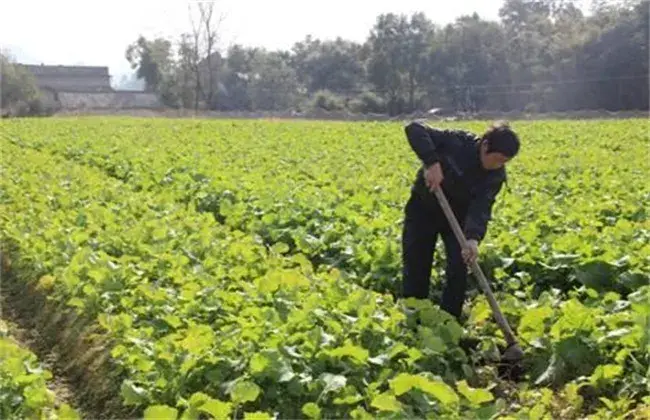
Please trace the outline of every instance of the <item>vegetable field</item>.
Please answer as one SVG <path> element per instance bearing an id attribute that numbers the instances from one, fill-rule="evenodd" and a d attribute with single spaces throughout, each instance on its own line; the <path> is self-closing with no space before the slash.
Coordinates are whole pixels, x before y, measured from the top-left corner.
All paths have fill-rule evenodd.
<path id="1" fill-rule="evenodd" d="M 647 120 L 514 122 L 522 141 L 521 154 L 508 166 L 508 182 L 498 199 L 479 258 L 505 314 L 526 351 L 523 375 L 506 378 L 497 365 L 504 341 L 481 291 L 472 283 L 460 325 L 435 305 L 444 279 L 444 249 L 440 243 L 433 273 L 431 301 L 398 300 L 401 274 L 401 227 L 403 210 L 418 164 L 399 123 L 370 123 L 184 120 L 109 118 L 7 120 L 0 123 L 2 162 L 0 204 L 4 283 L 21 291 L 25 300 L 42 299 L 32 310 L 68 319 L 69 335 L 43 327 L 43 334 L 65 347 L 64 337 L 87 340 L 93 356 L 78 350 L 75 379 L 84 393 L 84 410 L 103 417 L 186 418 L 510 418 L 647 418 L 650 414 L 650 169 Z M 462 122 L 455 126 L 481 133 L 489 122 Z"/>
<path id="2" fill-rule="evenodd" d="M 52 373 L 43 367 L 34 354 L 19 344 L 8 332 L 8 327 L 6 321 L 0 320 L 0 381 L 0 417 L 4 419 L 23 418 L 55 418 L 78 419 L 78 414 L 68 405 L 63 403 L 55 409 L 55 395 L 53 391 L 47 388 L 47 381 L 52 378 Z"/>

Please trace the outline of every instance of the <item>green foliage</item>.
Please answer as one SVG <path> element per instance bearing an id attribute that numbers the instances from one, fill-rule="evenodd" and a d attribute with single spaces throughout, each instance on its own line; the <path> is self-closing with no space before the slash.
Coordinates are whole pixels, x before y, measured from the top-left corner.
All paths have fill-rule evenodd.
<path id="1" fill-rule="evenodd" d="M 291 50 L 292 54 L 291 61 L 301 84 L 305 86 L 308 92 L 328 91 L 341 94 L 345 94 L 360 87 L 360 83 L 364 78 L 365 71 L 362 54 L 362 48 L 360 44 L 338 38 L 334 40 L 323 41 L 307 36 L 304 40 L 295 44 Z"/>
<path id="2" fill-rule="evenodd" d="M 47 387 L 47 383 L 52 377 L 52 373 L 44 368 L 38 361 L 37 357 L 28 350 L 22 347 L 7 334 L 7 328 L 5 322 L 0 319 L 0 417 L 4 419 L 22 418 L 73 419 L 80 419 L 78 413 L 67 404 L 62 404 L 57 408 L 55 404 L 55 394 Z"/>
<path id="3" fill-rule="evenodd" d="M 346 106 L 344 98 L 338 96 L 334 93 L 326 90 L 322 90 L 315 93 L 313 99 L 312 97 L 311 106 L 312 108 L 317 110 L 334 111 L 339 111 L 344 110 Z"/>
<path id="4" fill-rule="evenodd" d="M 383 114 L 386 108 L 385 101 L 377 94 L 370 91 L 366 90 L 349 101 L 349 109 L 353 112 L 366 114 L 370 113 Z"/>
<path id="5" fill-rule="evenodd" d="M 514 125 L 525 142 L 521 155 L 510 165 L 508 186 L 498 201 L 488 235 L 481 247 L 483 263 L 507 317 L 524 341 L 529 372 L 515 390 L 507 394 L 490 364 L 503 341 L 483 296 L 472 288 L 466 309 L 467 324 L 463 327 L 430 301 L 394 301 L 391 293 L 399 291 L 400 263 L 399 238 L 403 208 L 417 164 L 398 124 L 235 121 L 113 119 L 3 122 L 4 177 L 0 180 L 0 212 L 13 215 L 0 221 L 3 239 L 18 250 L 16 266 L 36 270 L 49 297 L 96 320 L 111 341 L 110 355 L 123 374 L 121 397 L 151 419 L 157 415 L 198 418 L 201 414 L 251 417 L 279 414 L 281 418 L 401 417 L 490 418 L 494 415 L 569 418 L 635 410 L 647 394 L 650 344 L 649 221 L 643 206 L 650 192 L 643 179 L 649 164 L 640 151 L 647 146 L 643 121 L 521 122 Z M 472 351 L 462 350 L 460 342 L 470 335 L 481 343 Z M 445 260 L 436 257 L 434 284 L 438 290 Z M 465 128 L 483 130 L 483 123 L 471 122 Z"/>
<path id="6" fill-rule="evenodd" d="M 507 0 L 502 2 L 498 20 L 485 20 L 475 13 L 461 16 L 444 26 L 434 24 L 435 17 L 416 12 L 409 15 L 388 13 L 378 15 L 366 39 L 359 43 L 342 39 L 322 40 L 307 37 L 288 50 L 270 51 L 254 47 L 232 46 L 225 56 L 213 61 L 212 84 L 205 80 L 197 84 L 198 64 L 207 58 L 207 53 L 197 49 L 193 36 L 185 34 L 178 40 L 137 41 L 126 51 L 130 61 L 138 64 L 138 75 L 157 87 L 163 99 L 170 105 L 196 106 L 201 99 L 213 110 L 292 110 L 304 108 L 316 96 L 325 99 L 319 92 L 327 91 L 349 99 L 342 108 L 355 112 L 401 114 L 438 108 L 456 112 L 499 111 L 546 112 L 590 109 L 625 110 L 648 110 L 648 45 L 650 22 L 648 1 L 617 2 L 593 9 L 589 14 L 575 1 L 552 1 Z M 170 44 L 179 44 L 168 77 L 159 76 L 159 67 L 168 67 Z M 341 108 L 339 101 L 324 101 L 316 106 L 324 109 Z"/>
<path id="7" fill-rule="evenodd" d="M 160 38 L 152 40 L 148 40 L 144 37 L 140 36 L 137 41 L 127 47 L 125 56 L 132 68 L 137 70 L 136 74 L 139 79 L 144 79 L 148 91 L 160 92 L 171 69 L 172 64 L 171 59 L 171 43 L 167 40 Z"/>
<path id="8" fill-rule="evenodd" d="M 0 110 L 7 113 L 12 116 L 23 116 L 39 114 L 44 110 L 39 96 L 39 92 L 34 79 L 32 75 L 21 66 L 12 60 L 9 55 L 0 54 Z"/>
<path id="9" fill-rule="evenodd" d="M 370 52 L 368 63 L 369 80 L 379 91 L 383 92 L 387 105 L 389 114 L 396 114 L 415 109 L 416 93 L 424 88 L 425 81 L 431 70 L 427 69 L 428 65 L 427 58 L 432 50 L 434 38 L 434 24 L 422 13 L 415 13 L 410 17 L 389 13 L 378 17 L 367 41 Z"/>
<path id="10" fill-rule="evenodd" d="M 3 210 L 16 216 L 2 223 L 3 236 L 20 250 L 17 265 L 33 266 L 50 277 L 40 283 L 51 298 L 68 304 L 70 309 L 95 318 L 114 344 L 110 354 L 126 375 L 120 389 L 124 404 L 149 409 L 148 416 L 172 408 L 190 418 L 205 413 L 218 417 L 237 411 L 273 413 L 277 411 L 284 417 L 301 417 L 304 403 L 314 402 L 324 417 L 341 416 L 374 400 L 398 372 L 427 370 L 453 381 L 456 376 L 449 363 L 465 364 L 467 359 L 456 343 L 448 342 L 445 349 L 426 350 L 420 343 L 416 332 L 406 327 L 404 311 L 387 296 L 348 283 L 336 269 L 314 271 L 311 263 L 298 252 L 285 256 L 268 249 L 254 237 L 218 223 L 207 213 L 196 212 L 162 191 L 132 191 L 120 178 L 129 180 L 127 165 L 111 166 L 112 176 L 98 168 L 77 164 L 61 156 L 4 142 L 3 149 L 10 160 L 2 186 L 4 194 Z M 436 393 L 422 394 L 416 407 L 405 403 L 406 411 L 415 415 L 427 412 L 472 410 L 466 407 L 430 408 Z M 438 309 L 431 306 L 425 309 L 442 317 Z M 24 235 L 28 230 L 39 235 Z"/>
<path id="11" fill-rule="evenodd" d="M 284 110 L 293 109 L 298 101 L 298 84 L 295 69 L 290 66 L 285 56 L 278 52 L 271 52 L 256 55 L 254 62 L 254 69 L 251 75 L 250 92 L 253 109 L 266 110 Z"/>

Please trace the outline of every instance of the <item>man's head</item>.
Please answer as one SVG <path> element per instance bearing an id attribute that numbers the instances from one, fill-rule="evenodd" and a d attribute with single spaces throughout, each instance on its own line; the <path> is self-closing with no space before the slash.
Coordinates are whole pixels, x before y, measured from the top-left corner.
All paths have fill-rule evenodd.
<path id="1" fill-rule="evenodd" d="M 481 139 L 480 148 L 480 158 L 483 167 L 488 170 L 494 170 L 503 167 L 506 163 L 517 155 L 520 146 L 518 136 L 510 128 L 506 122 L 497 122 L 485 132 Z"/>

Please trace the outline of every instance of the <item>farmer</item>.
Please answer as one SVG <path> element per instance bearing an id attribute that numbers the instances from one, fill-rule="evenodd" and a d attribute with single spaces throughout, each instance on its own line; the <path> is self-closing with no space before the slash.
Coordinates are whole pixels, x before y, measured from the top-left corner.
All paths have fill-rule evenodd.
<path id="1" fill-rule="evenodd" d="M 439 235 L 444 243 L 446 256 L 446 283 L 442 297 L 441 308 L 460 320 L 467 284 L 468 264 L 477 260 L 478 248 L 486 233 L 488 223 L 491 218 L 492 206 L 506 178 L 505 164 L 519 152 L 519 139 L 506 123 L 496 123 L 480 137 L 463 130 L 446 130 L 436 129 L 419 122 L 412 122 L 405 127 L 406 135 L 412 149 L 423 164 L 417 173 L 405 211 L 402 241 L 403 271 L 403 294 L 405 298 L 412 297 L 423 299 L 428 298 L 434 251 Z M 439 186 L 444 192 L 468 242 L 467 248 L 462 250 L 433 192 Z"/>

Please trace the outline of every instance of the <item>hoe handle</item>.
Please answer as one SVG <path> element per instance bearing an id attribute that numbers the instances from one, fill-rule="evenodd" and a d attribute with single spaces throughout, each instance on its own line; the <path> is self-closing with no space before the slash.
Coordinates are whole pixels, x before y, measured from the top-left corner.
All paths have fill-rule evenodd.
<path id="1" fill-rule="evenodd" d="M 486 278 L 477 261 L 474 261 L 471 266 L 472 272 L 476 277 L 488 300 L 496 320 L 504 335 L 509 347 L 517 343 L 516 338 L 507 321 L 503 315 Z M 467 246 L 467 241 L 457 220 L 441 188 L 436 188 L 434 192 L 458 241 L 464 250 Z"/>

